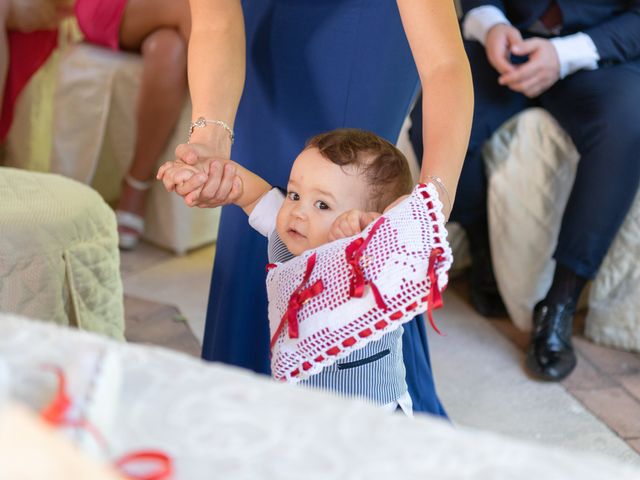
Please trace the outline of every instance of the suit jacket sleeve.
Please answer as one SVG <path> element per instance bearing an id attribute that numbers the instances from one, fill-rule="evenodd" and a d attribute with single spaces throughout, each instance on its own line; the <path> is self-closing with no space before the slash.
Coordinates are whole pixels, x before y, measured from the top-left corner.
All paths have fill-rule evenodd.
<path id="1" fill-rule="evenodd" d="M 478 7 L 491 5 L 496 7 L 502 11 L 505 12 L 504 2 L 500 0 L 491 0 L 487 1 L 479 0 L 460 0 L 460 7 L 461 5 L 463 16 L 469 11 L 474 8 Z"/>
<path id="2" fill-rule="evenodd" d="M 634 0 L 627 11 L 599 25 L 584 30 L 592 39 L 597 49 L 601 59 L 600 61 L 606 63 L 614 63 L 625 62 L 636 58 L 640 58 L 640 0 Z"/>

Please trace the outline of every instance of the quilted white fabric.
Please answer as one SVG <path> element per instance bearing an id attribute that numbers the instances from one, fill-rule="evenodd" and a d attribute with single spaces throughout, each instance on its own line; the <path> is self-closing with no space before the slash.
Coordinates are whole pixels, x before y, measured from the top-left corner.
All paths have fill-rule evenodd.
<path id="1" fill-rule="evenodd" d="M 447 286 L 452 257 L 437 192 L 434 184 L 418 185 L 409 197 L 368 226 L 361 234 L 329 243 L 270 269 L 267 278 L 272 355 L 271 364 L 273 378 L 295 383 L 321 370 L 410 320 L 417 314 L 440 306 L 439 293 Z"/>
<path id="2" fill-rule="evenodd" d="M 17 313 L 65 325 L 73 325 L 118 339 L 124 339 L 123 293 L 119 270 L 119 255 L 114 214 L 95 191 L 81 184 L 57 175 L 29 172 L 0 166 L 0 287 L 0 311 Z"/>
<path id="3" fill-rule="evenodd" d="M 551 258 L 556 245 L 561 219 L 573 182 L 579 156 L 571 140 L 549 113 L 542 109 L 530 109 L 508 121 L 489 141 L 483 151 L 489 175 L 488 203 L 491 245 L 497 282 L 511 318 L 518 327 L 524 330 L 530 329 L 533 305 L 544 296 L 551 283 L 555 263 Z M 640 222 L 640 197 L 639 195 L 611 247 L 591 287 L 585 334 L 596 342 L 629 350 L 640 351 Z"/>

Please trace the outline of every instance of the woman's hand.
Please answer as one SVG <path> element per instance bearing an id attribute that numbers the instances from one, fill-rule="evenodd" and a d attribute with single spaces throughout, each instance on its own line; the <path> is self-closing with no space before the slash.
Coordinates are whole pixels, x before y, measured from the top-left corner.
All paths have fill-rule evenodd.
<path id="1" fill-rule="evenodd" d="M 243 192 L 243 186 L 241 178 L 236 174 L 236 166 L 232 161 L 214 156 L 206 145 L 200 144 L 180 144 L 176 150 L 176 160 L 167 162 L 160 167 L 156 178 L 163 181 L 166 191 L 174 191 L 183 197 L 186 205 L 211 208 L 234 203 L 239 199 Z"/>
<path id="2" fill-rule="evenodd" d="M 358 234 L 372 222 L 381 216 L 381 214 L 376 212 L 366 212 L 359 210 L 350 210 L 343 213 L 336 218 L 333 223 L 329 233 L 329 241 L 332 241 Z"/>

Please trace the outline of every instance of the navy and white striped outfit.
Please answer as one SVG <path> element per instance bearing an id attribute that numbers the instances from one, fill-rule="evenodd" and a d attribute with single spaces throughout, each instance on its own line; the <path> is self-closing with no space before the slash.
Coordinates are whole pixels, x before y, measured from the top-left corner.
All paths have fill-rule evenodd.
<path id="1" fill-rule="evenodd" d="M 342 396 L 360 397 L 393 411 L 399 406 L 407 415 L 412 416 L 412 405 L 405 379 L 405 369 L 402 353 L 402 339 L 403 329 L 401 327 L 368 344 L 306 380 L 299 382 L 300 385 L 332 391 Z M 284 200 L 284 194 L 279 190 L 274 188 L 263 197 L 255 207 L 249 218 L 250 225 L 259 232 L 268 237 L 268 256 L 270 262 L 285 262 L 294 256 L 287 248 L 278 235 L 275 228 L 277 213 Z"/>

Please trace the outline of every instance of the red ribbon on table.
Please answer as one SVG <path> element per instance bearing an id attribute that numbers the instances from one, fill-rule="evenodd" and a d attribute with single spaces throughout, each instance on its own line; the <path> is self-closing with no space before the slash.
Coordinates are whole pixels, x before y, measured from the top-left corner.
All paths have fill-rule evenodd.
<path id="1" fill-rule="evenodd" d="M 113 464 L 119 473 L 132 480 L 167 480 L 171 478 L 173 467 L 171 458 L 163 452 L 154 450 L 141 450 L 126 454 L 116 460 Z M 63 426 L 83 428 L 90 432 L 105 451 L 109 451 L 107 442 L 97 429 L 85 419 L 72 419 L 68 417 L 72 402 L 66 391 L 66 378 L 61 368 L 48 365 L 44 367 L 52 371 L 58 377 L 58 385 L 55 397 L 40 413 L 42 419 L 53 426 Z M 157 468 L 147 473 L 133 474 L 127 471 L 127 467 L 134 465 L 138 462 L 157 463 Z"/>
<path id="2" fill-rule="evenodd" d="M 366 285 L 370 286 L 378 307 L 384 310 L 388 308 L 376 285 L 371 281 L 366 281 L 360 261 L 367 246 L 373 236 L 381 225 L 386 221 L 386 217 L 380 217 L 374 224 L 371 230 L 365 239 L 360 237 L 351 242 L 345 249 L 346 259 L 351 268 L 349 297 L 363 297 Z"/>
<path id="3" fill-rule="evenodd" d="M 272 348 L 282 332 L 286 323 L 288 326 L 288 333 L 290 338 L 299 338 L 299 325 L 297 315 L 305 303 L 322 292 L 324 289 L 323 281 L 319 279 L 310 286 L 305 288 L 315 265 L 317 256 L 314 252 L 308 259 L 305 273 L 302 282 L 292 294 L 289 301 L 287 310 L 283 316 L 270 342 L 270 347 Z"/>

